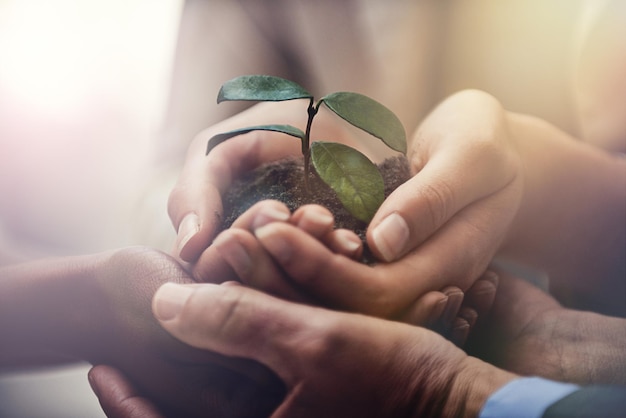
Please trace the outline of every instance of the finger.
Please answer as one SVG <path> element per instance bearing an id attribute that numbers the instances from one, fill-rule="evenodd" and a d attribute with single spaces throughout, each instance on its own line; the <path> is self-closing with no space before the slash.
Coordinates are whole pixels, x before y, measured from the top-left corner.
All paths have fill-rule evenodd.
<path id="1" fill-rule="evenodd" d="M 489 170 L 478 168 L 470 170 L 469 167 L 476 165 L 482 166 L 477 159 L 473 159 L 468 166 L 462 165 L 461 158 L 450 157 L 433 159 L 415 176 L 397 188 L 383 203 L 368 228 L 368 242 L 376 256 L 385 261 L 392 261 L 401 257 L 424 241 L 467 205 L 497 191 L 511 180 L 499 176 L 497 183 L 489 176 L 494 174 Z M 464 169 L 472 172 L 464 175 Z"/>
<path id="2" fill-rule="evenodd" d="M 471 326 L 464 317 L 457 317 L 454 322 L 447 338 L 458 347 L 462 347 L 466 342 L 470 332 Z"/>
<path id="3" fill-rule="evenodd" d="M 473 329 L 477 321 L 478 317 L 478 313 L 473 309 L 468 307 L 464 307 L 462 306 L 455 320 L 460 318 L 464 320 L 468 325 L 469 326 L 469 330 Z"/>
<path id="4" fill-rule="evenodd" d="M 475 311 L 469 308 L 463 306 L 464 298 L 464 294 L 461 289 L 454 286 L 448 286 L 439 293 L 445 296 L 442 303 L 443 307 L 440 311 L 440 315 L 431 319 L 431 328 L 440 334 L 449 339 L 458 346 L 462 346 L 467 338 L 471 329 L 475 323 L 477 315 Z"/>
<path id="5" fill-rule="evenodd" d="M 299 150 L 297 141 L 282 141 L 280 147 L 270 140 L 273 134 L 263 131 L 255 131 L 227 141 L 219 145 L 206 157 L 205 152 L 207 142 L 213 134 L 228 130 L 228 126 L 237 125 L 233 120 L 227 125 L 219 125 L 199 136 L 189 150 L 185 165 L 168 201 L 168 212 L 173 224 L 177 231 L 176 248 L 177 255 L 184 261 L 194 261 L 208 245 L 221 225 L 222 209 L 221 196 L 231 183 L 243 173 L 251 170 L 263 163 L 293 154 Z"/>
<path id="6" fill-rule="evenodd" d="M 463 303 L 464 306 L 472 309 L 476 312 L 477 317 L 483 317 L 487 315 L 493 305 L 497 291 L 499 282 L 499 278 L 496 272 L 488 270 L 465 292 L 465 297 Z"/>
<path id="7" fill-rule="evenodd" d="M 328 209 L 319 205 L 310 204 L 299 207 L 292 215 L 286 205 L 274 200 L 266 200 L 257 203 L 252 206 L 233 222 L 232 227 L 253 231 L 271 222 L 289 222 L 303 231 L 323 242 L 336 252 L 351 256 L 359 256 L 362 249 L 362 240 L 353 232 L 341 229 L 334 231 L 334 217 Z"/>
<path id="8" fill-rule="evenodd" d="M 463 208 L 476 201 L 501 189 L 513 180 L 518 164 L 515 155 L 503 140 L 508 135 L 503 126 L 503 110 L 495 100 L 484 95 L 466 94 L 460 100 L 444 102 L 420 127 L 413 138 L 409 159 L 414 177 L 399 187 L 385 200 L 372 220 L 368 232 L 368 242 L 376 256 L 386 261 L 391 261 L 399 258 L 425 240 Z"/>
<path id="9" fill-rule="evenodd" d="M 438 322 L 444 331 L 448 331 L 452 326 L 454 321 L 457 316 L 462 304 L 464 298 L 464 294 L 461 289 L 451 286 L 442 290 L 442 293 L 447 296 L 448 300 L 446 305 L 440 318 Z"/>
<path id="10" fill-rule="evenodd" d="M 354 259 L 358 259 L 362 256 L 363 248 L 363 242 L 359 236 L 352 231 L 345 229 L 333 230 L 334 222 L 334 218 L 331 212 L 326 208 L 319 205 L 304 205 L 296 210 L 291 219 L 291 223 L 304 231 L 317 238 L 336 253 L 341 254 Z"/>
<path id="11" fill-rule="evenodd" d="M 406 310 L 397 320 L 413 325 L 431 327 L 438 321 L 443 313 L 448 301 L 448 296 L 439 291 L 433 291 L 427 293 L 421 297 Z"/>
<path id="12" fill-rule="evenodd" d="M 466 209 L 417 250 L 397 262 L 387 264 L 383 263 L 371 267 L 334 253 L 308 234 L 303 234 L 290 224 L 272 223 L 256 230 L 255 235 L 289 277 L 303 290 L 333 308 L 355 311 L 388 318 L 398 316 L 421 295 L 434 289 L 440 289 L 450 283 L 456 283 L 462 298 L 462 290 L 468 288 L 481 275 L 492 258 L 497 245 L 485 238 L 482 232 L 488 226 L 481 224 L 495 221 L 482 211 L 483 207 L 472 207 Z M 456 315 L 456 311 L 447 318 L 447 328 Z"/>
<path id="13" fill-rule="evenodd" d="M 416 276 L 429 281 L 429 290 L 439 289 L 446 285 L 455 285 L 465 292 L 484 273 L 504 239 L 516 211 L 508 209 L 518 201 L 518 188 L 522 185 L 517 183 L 501 193 L 488 197 L 465 208 L 451 219 L 426 241 L 400 261 L 414 264 Z"/>
<path id="14" fill-rule="evenodd" d="M 271 256 L 258 241 L 256 237 L 246 230 L 232 228 L 221 233 L 216 239 L 210 249 L 218 254 L 232 269 L 241 282 L 255 288 L 280 297 L 299 302 L 311 302 L 311 300 L 298 290 L 281 269 L 276 264 Z"/>
<path id="15" fill-rule="evenodd" d="M 357 234 L 350 230 L 346 229 L 336 229 L 325 235 L 322 240 L 327 247 L 332 251 L 350 258 L 354 260 L 360 260 L 363 254 L 364 246 L 362 239 Z"/>
<path id="16" fill-rule="evenodd" d="M 351 259 L 341 254 L 334 253 L 321 242 L 290 224 L 282 223 L 272 223 L 256 230 L 255 235 L 259 241 L 291 279 L 304 291 L 312 295 L 329 306 L 340 309 L 360 312 L 389 318 L 399 315 L 415 300 L 416 296 L 424 293 L 433 287 L 441 287 L 437 282 L 435 286 L 427 280 L 422 280 L 413 273 L 417 268 L 415 261 L 404 263 L 381 264 L 373 267 Z"/>
<path id="17" fill-rule="evenodd" d="M 94 392 L 98 398 L 101 406 L 108 418 L 165 418 L 160 414 L 155 405 L 145 398 L 139 395 L 129 381 L 117 370 L 108 366 L 100 365 L 94 367 L 89 371 L 88 376 L 89 382 Z"/>
<path id="18" fill-rule="evenodd" d="M 228 356 L 248 358 L 264 364 L 276 373 L 289 387 L 295 383 L 300 370 L 299 359 L 306 356 L 304 352 L 294 353 L 294 341 L 316 341 L 315 326 L 308 321 L 314 314 L 317 319 L 325 318 L 325 311 L 304 305 L 290 303 L 242 286 L 224 286 L 208 284 L 198 287 L 191 287 L 167 283 L 158 290 L 153 299 L 153 312 L 164 328 L 174 336 L 184 342 L 197 348 L 214 351 Z"/>
<path id="19" fill-rule="evenodd" d="M 251 231 L 272 222 L 285 222 L 289 221 L 292 215 L 288 207 L 284 204 L 275 200 L 264 200 L 253 205 L 235 220 L 231 227 L 243 229 Z M 331 221 L 331 228 L 332 226 L 332 219 Z"/>
<path id="20" fill-rule="evenodd" d="M 291 219 L 291 223 L 300 229 L 307 232 L 314 237 L 320 239 L 332 232 L 334 224 L 334 218 L 331 212 L 326 208 L 322 206 L 313 204 L 307 204 L 309 205 L 304 205 L 295 210 Z"/>
<path id="21" fill-rule="evenodd" d="M 258 248 L 246 250 L 246 246 L 240 242 L 243 238 L 238 239 L 241 235 L 234 236 L 232 230 L 239 228 L 245 230 L 252 230 L 270 222 L 290 220 L 290 211 L 284 204 L 273 200 L 266 200 L 255 204 L 247 210 L 233 222 L 231 229 L 224 231 L 216 237 L 211 246 L 204 250 L 192 267 L 191 271 L 195 279 L 200 282 L 219 283 L 230 280 L 245 280 L 252 275 L 253 262 L 250 252 L 260 257 L 259 252 L 263 250 Z M 263 260 L 262 272 L 269 274 L 271 268 L 267 260 Z"/>
<path id="22" fill-rule="evenodd" d="M 219 234 L 212 245 L 205 249 L 195 263 L 191 263 L 190 271 L 195 281 L 201 283 L 222 283 L 228 281 L 238 281 L 239 277 L 237 272 L 231 265 L 227 259 L 219 252 L 215 243 L 219 238 Z M 238 253 L 231 256 L 236 257 Z M 244 266 L 246 262 L 241 262 Z M 245 259 L 245 255 L 241 258 Z"/>

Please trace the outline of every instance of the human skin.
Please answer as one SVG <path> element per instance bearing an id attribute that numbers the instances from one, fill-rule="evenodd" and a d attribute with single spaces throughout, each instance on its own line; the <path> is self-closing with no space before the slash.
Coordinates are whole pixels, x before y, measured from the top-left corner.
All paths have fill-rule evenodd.
<path id="1" fill-rule="evenodd" d="M 300 143 L 292 138 L 285 139 L 280 134 L 264 131 L 257 131 L 229 140 L 205 156 L 207 142 L 213 135 L 244 126 L 276 123 L 289 124 L 304 129 L 307 101 L 297 100 L 288 102 L 270 103 L 260 103 L 247 110 L 221 122 L 201 132 L 192 142 L 188 150 L 186 161 L 176 184 L 170 195 L 168 203 L 168 211 L 173 224 L 178 234 L 175 246 L 175 256 L 186 262 L 194 262 L 209 245 L 220 228 L 222 212 L 221 196 L 236 178 L 266 162 L 300 154 Z M 354 140 L 346 133 L 341 125 L 332 120 L 326 112 L 320 112 L 312 129 L 312 136 L 317 137 L 336 138 L 339 142 L 349 143 Z"/>
<path id="2" fill-rule="evenodd" d="M 468 352 L 504 369 L 523 375 L 534 375 L 546 377 L 554 380 L 582 384 L 626 384 L 626 319 L 564 308 L 552 297 L 529 282 L 502 271 L 498 271 L 500 278 L 496 297 L 490 311 L 473 331 L 465 347 Z"/>
<path id="3" fill-rule="evenodd" d="M 167 286 L 155 294 L 153 307 L 163 326 L 175 336 L 194 346 L 238 356 L 254 358 L 271 368 L 288 385 L 288 396 L 271 416 L 395 416 L 476 416 L 489 394 L 518 374 L 541 376 L 553 380 L 584 384 L 625 384 L 626 380 L 624 345 L 626 341 L 626 320 L 563 308 L 551 297 L 530 283 L 505 272 L 498 272 L 501 276 L 494 307 L 470 339 L 468 348 L 472 354 L 495 363 L 499 368 L 470 357 L 436 334 L 424 329 L 355 314 L 349 314 L 285 302 L 240 286 L 231 286 L 227 289 L 210 284 L 184 289 Z M 91 371 L 92 384 L 99 389 L 99 397 L 104 410 L 114 418 L 161 417 L 150 400 L 132 387 L 123 375 L 109 368 L 97 367 Z M 449 387 L 443 382 L 458 372 Z"/>
<path id="4" fill-rule="evenodd" d="M 484 278 L 465 294 L 464 305 L 473 307 L 479 319 L 477 327 L 470 335 L 469 344 L 465 347 L 468 351 L 505 369 L 524 375 L 538 375 L 557 380 L 584 384 L 595 383 L 625 383 L 626 375 L 626 352 L 622 349 L 626 341 L 626 319 L 565 308 L 551 296 L 526 280 L 517 277 L 503 268 L 492 267 L 497 273 L 497 286 Z M 251 231 L 233 230 L 222 233 L 242 246 L 235 249 L 232 244 L 224 246 L 221 234 L 217 241 L 218 251 L 240 252 L 245 250 L 256 265 L 266 265 L 268 258 L 277 262 L 278 266 L 262 279 L 265 283 L 256 286 L 261 288 L 273 286 L 266 283 L 293 283 L 327 291 L 326 300 L 339 300 L 346 304 L 340 308 L 355 310 L 367 310 L 367 298 L 363 298 L 364 306 L 347 305 L 359 300 L 359 291 L 351 288 L 345 295 L 345 301 L 339 299 L 342 294 L 341 283 L 345 283 L 345 277 L 359 276 L 349 269 L 361 270 L 361 263 L 345 263 L 345 257 L 329 254 L 328 248 L 308 234 L 304 234 L 288 222 L 274 221 Z M 238 271 L 244 282 L 258 283 L 254 274 Z M 287 240 L 281 244 L 272 243 L 276 238 L 265 234 L 282 234 Z M 259 215 L 254 208 L 246 214 L 251 216 L 250 224 L 254 224 L 254 217 Z M 273 210 L 280 209 L 280 203 L 273 202 Z M 272 254 L 265 252 L 265 248 L 272 248 Z M 271 203 L 263 202 L 257 208 Z M 411 275 L 410 269 L 403 274 Z M 343 281 L 336 285 L 340 277 Z"/>
<path id="5" fill-rule="evenodd" d="M 300 117 L 307 104 L 295 102 L 282 103 L 265 103 L 255 106 L 247 111 L 208 129 L 199 135 L 189 149 L 187 162 L 176 186 L 170 196 L 168 209 L 172 220 L 178 232 L 175 254 L 184 261 L 192 262 L 189 267 L 197 280 L 205 281 L 204 272 L 214 270 L 214 265 L 204 265 L 197 261 L 215 237 L 221 217 L 221 195 L 234 179 L 246 171 L 250 170 L 267 161 L 299 153 L 299 144 L 295 141 L 284 141 L 284 138 L 272 138 L 274 133 L 261 131 L 232 139 L 214 149 L 208 156 L 204 156 L 207 140 L 214 134 L 245 124 L 253 124 L 286 122 L 300 127 L 305 121 Z M 331 115 L 321 112 L 316 120 L 312 136 L 317 137 L 331 137 L 338 141 L 356 146 L 356 138 L 340 123 Z M 411 303 L 431 292 L 443 291 L 450 287 L 442 280 L 438 280 L 443 286 L 436 286 L 429 282 L 419 288 L 419 294 L 411 294 Z M 385 309 L 371 304 L 372 311 L 379 311 L 381 316 L 385 316 Z M 398 310 L 407 308 L 408 301 L 395 305 Z M 406 288 L 402 293 L 407 295 Z"/>
<path id="6" fill-rule="evenodd" d="M 164 327 L 176 337 L 198 348 L 207 349 L 238 357 L 253 358 L 273 370 L 286 384 L 287 394 L 278 408 L 272 413 L 272 417 L 362 416 L 383 417 L 454 416 L 475 417 L 489 394 L 516 376 L 467 355 L 439 335 L 426 329 L 355 314 L 343 313 L 285 301 L 243 286 L 205 284 L 193 287 L 166 285 L 155 296 L 153 309 Z M 96 384 L 128 391 L 126 383 L 108 370 L 94 369 Z M 150 405 L 145 398 L 137 397 L 136 392 L 127 392 L 123 398 L 137 406 L 135 410 L 119 417 L 153 416 L 142 410 Z M 104 409 L 113 408 L 118 398 L 100 399 Z"/>
<path id="7" fill-rule="evenodd" d="M 151 300 L 155 291 L 166 282 L 193 283 L 190 277 L 174 259 L 162 253 L 142 248 L 130 248 L 101 254 L 25 262 L 0 269 L 0 327 L 0 371 L 83 360 L 95 364 L 105 364 L 124 371 L 134 386 L 158 402 L 158 408 L 174 416 L 205 416 L 209 413 L 224 416 L 250 416 L 253 410 L 262 415 L 272 410 L 283 395 L 283 385 L 267 370 L 249 361 L 235 361 L 216 354 L 197 350 L 175 340 L 165 332 L 151 314 Z"/>
<path id="8" fill-rule="evenodd" d="M 624 270 L 626 243 L 626 161 L 595 147 L 577 140 L 540 119 L 506 111 L 493 97 L 478 91 L 463 91 L 445 100 L 425 119 L 413 137 L 410 147 L 409 159 L 414 176 L 385 201 L 372 221 L 368 233 L 368 241 L 376 251 L 387 233 L 393 238 L 402 235 L 406 242 L 391 249 L 393 254 L 383 258 L 394 259 L 407 253 L 414 259 L 428 260 L 420 276 L 430 277 L 440 275 L 456 278 L 454 283 L 461 288 L 481 271 L 494 255 L 503 256 L 546 272 L 557 295 L 565 299 L 565 289 L 574 295 L 572 306 L 591 306 L 591 296 L 603 302 L 594 306 L 609 313 L 626 314 Z M 401 235 L 394 227 L 396 221 L 406 227 Z M 390 227 L 384 223 L 390 216 L 395 219 Z"/>
<path id="9" fill-rule="evenodd" d="M 204 251 L 195 266 L 198 277 L 204 277 L 212 271 L 221 271 L 220 278 L 240 281 L 249 286 L 289 300 L 373 315 L 437 329 L 461 346 L 478 316 L 487 313 L 495 295 L 497 284 L 497 276 L 487 271 L 466 293 L 472 303 L 464 303 L 464 293 L 458 288 L 451 285 L 439 291 L 430 291 L 417 298 L 407 291 L 405 299 L 389 301 L 394 303 L 385 310 L 381 309 L 383 303 L 374 295 L 375 287 L 355 288 L 345 285 L 363 269 L 363 264 L 357 260 L 362 247 L 362 240 L 352 231 L 334 228 L 332 213 L 320 205 L 304 205 L 292 213 L 282 202 L 268 200 L 257 203 L 238 218 L 229 229 L 220 233 L 211 246 Z M 410 268 L 398 268 L 393 272 L 385 271 L 392 277 L 404 276 L 409 280 L 414 277 Z M 277 243 L 270 237 L 276 230 L 287 238 L 281 243 Z M 335 266 L 344 266 L 349 270 L 341 271 Z M 384 297 L 385 291 L 379 294 Z"/>
<path id="10" fill-rule="evenodd" d="M 0 328 L 3 338 L 0 348 L 0 369 L 17 369 L 84 360 L 115 373 L 121 369 L 129 380 L 128 384 L 144 396 L 158 401 L 152 408 L 174 416 L 204 416 L 208 413 L 218 416 L 266 416 L 282 399 L 284 386 L 273 374 L 257 363 L 229 358 L 214 353 L 196 350 L 178 342 L 165 333 L 150 314 L 150 299 L 158 287 L 166 282 L 193 284 L 192 278 L 176 260 L 162 253 L 144 248 L 130 248 L 105 253 L 75 257 L 44 259 L 13 264 L 0 269 Z M 433 308 L 434 315 L 439 316 L 447 301 L 447 296 L 443 304 L 419 304 Z M 98 386 L 104 397 L 119 394 L 121 390 Z M 316 227 L 305 219 L 301 226 L 308 233 L 315 233 Z M 258 274 L 267 277 L 270 273 L 257 266 Z M 460 299 L 453 306 L 453 317 L 460 305 Z M 223 277 L 208 277 L 215 282 L 223 282 Z M 123 403 L 116 410 L 123 412 L 128 406 Z M 418 321 L 414 315 L 406 321 Z M 221 271 L 215 270 L 212 274 L 219 276 Z"/>
<path id="11" fill-rule="evenodd" d="M 371 290 L 363 298 L 372 294 L 389 301 L 385 306 L 403 306 L 402 298 L 415 297 L 453 285 L 465 290 L 482 274 L 494 256 L 504 256 L 548 272 L 557 295 L 574 306 L 591 306 L 609 313 L 626 313 L 625 301 L 615 298 L 626 291 L 626 284 L 619 277 L 619 271 L 625 269 L 622 255 L 626 250 L 626 239 L 621 233 L 626 227 L 623 214 L 626 210 L 626 160 L 615 157 L 593 146 L 578 141 L 548 124 L 534 118 L 508 112 L 492 97 L 479 91 L 465 91 L 448 98 L 426 118 L 410 141 L 408 157 L 414 176 L 389 196 L 377 212 L 368 229 L 368 245 L 380 259 L 409 265 L 418 280 L 393 282 L 385 279 L 397 263 L 382 264 L 373 269 L 347 269 L 355 274 L 346 278 L 347 282 L 369 284 Z M 216 229 L 216 214 L 221 213 L 220 196 L 233 178 L 267 160 L 280 157 L 285 151 L 266 132 L 230 140 L 217 147 L 205 158 L 200 150 L 212 133 L 224 130 L 219 126 L 209 129 L 199 136 L 190 150 L 185 170 L 171 196 L 169 209 L 174 225 L 178 227 L 180 255 L 185 260 L 195 261 L 209 245 Z M 242 119 L 266 119 L 263 113 L 274 107 L 251 109 Z M 332 120 L 322 121 L 322 129 L 330 133 L 337 129 Z M 350 139 L 349 135 L 338 129 L 334 137 Z M 593 292 L 603 304 L 588 300 Z M 242 122 L 226 121 L 224 128 Z M 605 282 L 592 281 L 588 277 L 601 277 Z M 193 218 L 191 230 L 188 226 L 189 217 Z"/>
<path id="12" fill-rule="evenodd" d="M 406 306 L 406 300 L 453 285 L 466 291 L 484 271 L 495 256 L 502 256 L 546 272 L 551 278 L 551 289 L 560 300 L 573 307 L 592 308 L 600 312 L 619 315 L 626 314 L 624 270 L 626 246 L 626 219 L 626 160 L 575 139 L 539 119 L 506 111 L 496 99 L 480 91 L 463 91 L 448 98 L 425 119 L 410 141 L 408 157 L 414 176 L 395 191 L 384 201 L 370 224 L 367 235 L 369 246 L 380 259 L 395 263 L 380 264 L 374 268 L 345 268 L 355 274 L 343 278 L 350 289 L 376 296 L 373 309 L 385 317 L 392 307 Z M 216 230 L 216 214 L 221 212 L 220 196 L 232 179 L 268 159 L 284 155 L 283 143 L 264 133 L 233 139 L 218 146 L 205 158 L 199 150 L 212 134 L 223 130 L 221 126 L 209 128 L 194 141 L 183 173 L 171 196 L 169 209 L 174 224 L 179 230 L 179 254 L 184 260 L 195 261 L 209 245 Z M 266 118 L 269 107 L 252 108 L 249 114 L 225 122 L 226 126 Z M 322 129 L 332 132 L 336 128 L 331 120 L 323 120 Z M 412 271 L 416 281 L 397 273 L 395 269 Z M 335 137 L 350 139 L 343 131 L 337 130 Z M 307 290 L 319 293 L 334 294 L 309 286 Z M 193 218 L 192 229 L 181 219 Z M 406 278 L 394 281 L 387 277 Z M 340 263 L 352 263 L 348 258 Z"/>

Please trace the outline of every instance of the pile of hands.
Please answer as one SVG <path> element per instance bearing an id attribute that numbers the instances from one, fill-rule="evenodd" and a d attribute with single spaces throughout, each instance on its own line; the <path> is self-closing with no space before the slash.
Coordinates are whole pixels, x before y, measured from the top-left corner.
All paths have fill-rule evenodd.
<path id="1" fill-rule="evenodd" d="M 413 177 L 391 194 L 379 209 L 367 232 L 367 243 L 380 262 L 369 266 L 358 261 L 364 244 L 353 232 L 334 228 L 333 214 L 318 205 L 305 206 L 292 213 L 280 202 L 263 201 L 250 208 L 229 229 L 219 233 L 222 195 L 235 178 L 263 163 L 299 152 L 298 144 L 267 140 L 268 132 L 255 132 L 223 143 L 207 156 L 203 152 L 209 137 L 230 128 L 279 121 L 285 124 L 286 112 L 276 116 L 270 105 L 260 104 L 201 133 L 191 145 L 185 167 L 169 201 L 169 214 L 179 234 L 173 256 L 142 248 L 121 250 L 105 258 L 96 279 L 112 304 L 106 325 L 111 335 L 108 345 L 88 349 L 94 367 L 88 376 L 105 412 L 111 417 L 210 416 L 248 417 L 389 416 L 475 416 L 489 394 L 520 373 L 588 383 L 588 370 L 560 367 L 576 361 L 578 353 L 556 334 L 554 324 L 576 327 L 574 313 L 533 285 L 491 265 L 510 232 L 524 198 L 527 167 L 511 133 L 515 117 L 505 111 L 497 101 L 482 92 L 467 91 L 448 98 L 428 116 L 410 140 L 408 157 Z M 320 123 L 314 136 L 340 138 L 350 143 L 349 133 L 329 119 Z"/>

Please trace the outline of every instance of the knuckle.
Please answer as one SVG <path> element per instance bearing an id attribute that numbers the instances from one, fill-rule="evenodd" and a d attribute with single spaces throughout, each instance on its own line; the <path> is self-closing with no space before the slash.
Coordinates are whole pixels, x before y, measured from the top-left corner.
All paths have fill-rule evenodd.
<path id="1" fill-rule="evenodd" d="M 246 328 L 242 327 L 239 318 L 245 302 L 244 296 L 239 287 L 228 287 L 223 289 L 224 293 L 217 301 L 212 308 L 212 314 L 214 322 L 214 328 L 213 333 L 216 338 L 232 341 L 247 341 L 247 335 Z"/>
<path id="2" fill-rule="evenodd" d="M 389 277 L 384 274 L 379 274 L 372 277 L 370 284 L 364 287 L 362 300 L 364 305 L 357 307 L 357 310 L 365 314 L 382 318 L 392 318 L 404 309 L 407 303 L 402 300 L 402 296 L 407 296 L 409 292 L 402 292 L 395 286 L 389 283 Z"/>
<path id="3" fill-rule="evenodd" d="M 440 227 L 450 217 L 450 212 L 454 206 L 454 193 L 451 187 L 443 180 L 439 180 L 432 183 L 424 184 L 421 193 L 425 203 L 428 217 L 433 227 L 436 228 Z"/>
<path id="4" fill-rule="evenodd" d="M 427 150 L 429 142 L 426 135 L 421 131 L 423 130 L 418 130 L 413 136 L 408 148 L 407 157 L 409 164 L 409 168 L 413 174 L 414 173 L 418 172 L 426 165 L 427 159 Z"/>
<path id="5" fill-rule="evenodd" d="M 327 363 L 328 359 L 328 353 L 333 353 L 333 356 L 340 356 L 347 346 L 346 330 L 344 321 L 335 317 L 325 316 L 324 318 L 313 323 L 307 331 L 306 335 L 301 336 L 307 340 L 306 344 L 301 344 L 304 356 L 315 362 Z M 320 364 L 323 367 L 328 365 Z"/>

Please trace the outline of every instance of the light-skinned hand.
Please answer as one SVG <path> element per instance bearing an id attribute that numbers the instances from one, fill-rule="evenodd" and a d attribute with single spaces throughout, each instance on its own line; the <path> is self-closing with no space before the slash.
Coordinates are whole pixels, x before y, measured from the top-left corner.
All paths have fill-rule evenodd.
<path id="1" fill-rule="evenodd" d="M 243 174 L 265 163 L 289 156 L 301 155 L 301 145 L 299 140 L 279 133 L 263 131 L 254 131 L 248 134 L 233 138 L 221 144 L 206 155 L 207 143 L 213 135 L 237 128 L 267 124 L 289 124 L 304 129 L 306 123 L 308 100 L 297 100 L 277 103 L 260 103 L 247 110 L 209 128 L 198 134 L 189 147 L 184 167 L 175 186 L 170 195 L 168 206 L 168 211 L 173 224 L 177 231 L 174 255 L 184 261 L 193 263 L 211 242 L 221 226 L 222 206 L 221 196 L 235 179 Z M 313 138 L 330 140 L 355 146 L 355 140 L 336 117 L 328 112 L 320 112 L 317 116 L 311 134 Z"/>
<path id="2" fill-rule="evenodd" d="M 342 229 L 334 229 L 333 215 L 325 208 L 317 205 L 305 205 L 292 214 L 284 204 L 276 201 L 263 201 L 254 205 L 234 222 L 231 228 L 220 233 L 212 245 L 204 251 L 194 266 L 193 273 L 197 280 L 206 282 L 209 277 L 218 278 L 222 281 L 236 280 L 274 295 L 294 301 L 320 305 L 336 309 L 359 312 L 437 329 L 461 345 L 478 317 L 487 312 L 495 294 L 497 279 L 494 274 L 488 273 L 467 292 L 473 296 L 466 300 L 475 302 L 471 306 L 463 303 L 464 293 L 452 285 L 436 291 L 424 290 L 412 274 L 411 266 L 400 262 L 390 264 L 384 263 L 375 266 L 363 265 L 359 257 L 363 249 L 362 241 L 354 232 Z"/>

